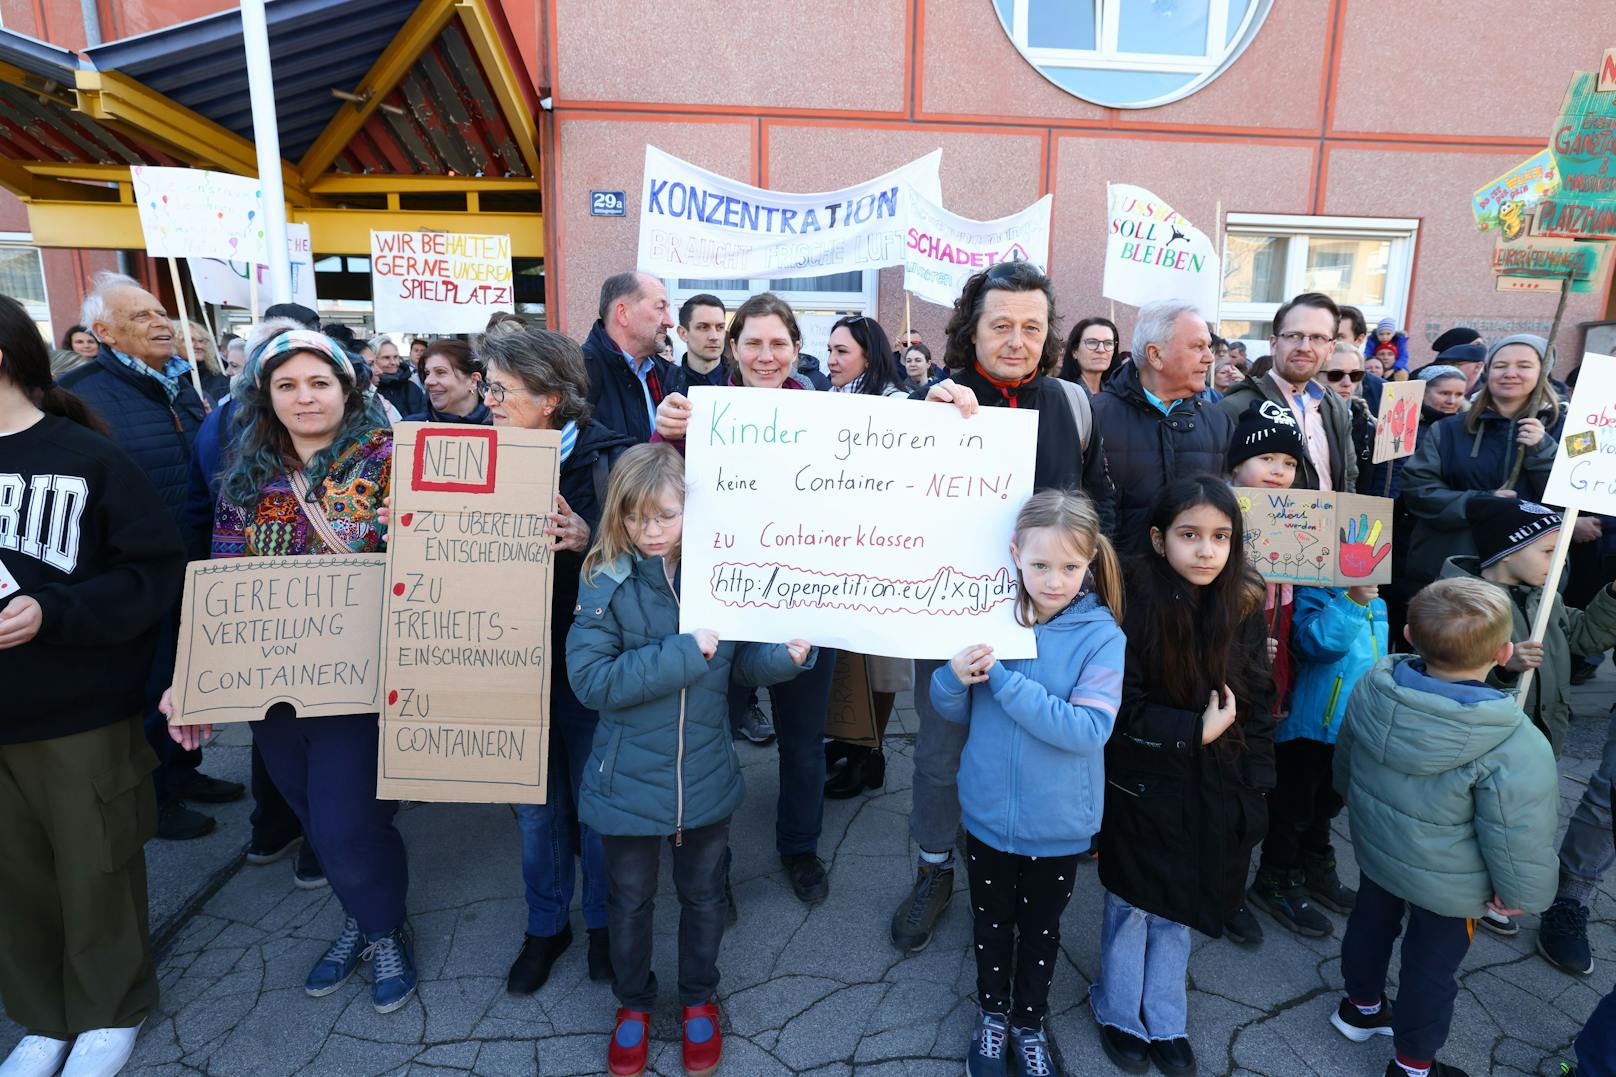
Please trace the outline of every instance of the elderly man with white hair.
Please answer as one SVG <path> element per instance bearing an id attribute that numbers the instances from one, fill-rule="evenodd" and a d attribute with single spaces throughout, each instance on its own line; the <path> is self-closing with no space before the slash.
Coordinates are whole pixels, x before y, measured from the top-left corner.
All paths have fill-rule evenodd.
<path id="1" fill-rule="evenodd" d="M 79 396 L 106 423 L 114 440 L 148 476 L 176 523 L 181 527 L 193 442 L 208 410 L 190 380 L 190 364 L 176 354 L 175 328 L 162 301 L 131 277 L 105 272 L 96 274 L 82 308 L 81 323 L 89 327 L 102 344 L 97 358 L 63 375 L 59 383 Z M 153 776 L 159 807 L 157 836 L 174 841 L 200 837 L 214 830 L 214 818 L 185 807 L 186 800 L 220 803 L 238 799 L 246 792 L 243 784 L 215 779 L 199 773 L 200 752 L 182 752 L 169 737 L 154 704 L 171 680 L 178 629 L 178 606 L 166 616 L 150 682 L 147 736 L 160 761 Z"/>
<path id="2" fill-rule="evenodd" d="M 1172 480 L 1199 474 L 1223 475 L 1236 421 L 1200 396 L 1213 361 L 1210 330 L 1192 302 L 1163 299 L 1141 307 L 1133 335 L 1131 360 L 1119 368 L 1093 402 L 1094 427 L 1103 446 L 1108 473 L 1116 491 L 1116 528 L 1112 541 L 1123 554 L 1142 553 L 1149 547 L 1149 508 L 1160 490 Z"/>

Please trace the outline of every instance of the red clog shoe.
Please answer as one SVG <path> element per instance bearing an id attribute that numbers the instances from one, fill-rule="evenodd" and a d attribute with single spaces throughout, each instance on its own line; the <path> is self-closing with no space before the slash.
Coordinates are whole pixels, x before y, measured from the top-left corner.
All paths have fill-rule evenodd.
<path id="1" fill-rule="evenodd" d="M 638 1077 L 646 1068 L 648 1053 L 648 1035 L 649 1013 L 620 1008 L 616 1012 L 616 1023 L 608 1052 L 608 1071 L 615 1077 Z"/>
<path id="2" fill-rule="evenodd" d="M 706 1077 L 718 1068 L 722 1050 L 722 1041 L 719 1025 L 719 1009 L 715 1003 L 710 1002 L 701 1005 L 683 1007 L 683 1064 L 688 1077 Z"/>

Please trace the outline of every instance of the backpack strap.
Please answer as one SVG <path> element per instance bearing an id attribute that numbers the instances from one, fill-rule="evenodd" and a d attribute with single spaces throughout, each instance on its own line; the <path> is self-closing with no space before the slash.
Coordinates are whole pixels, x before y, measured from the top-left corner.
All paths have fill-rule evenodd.
<path id="1" fill-rule="evenodd" d="M 1092 429 L 1092 409 L 1087 394 L 1078 385 L 1057 377 L 1047 378 L 1058 386 L 1064 393 L 1073 416 L 1079 436 L 1080 443 L 1085 453 L 1089 449 Z"/>

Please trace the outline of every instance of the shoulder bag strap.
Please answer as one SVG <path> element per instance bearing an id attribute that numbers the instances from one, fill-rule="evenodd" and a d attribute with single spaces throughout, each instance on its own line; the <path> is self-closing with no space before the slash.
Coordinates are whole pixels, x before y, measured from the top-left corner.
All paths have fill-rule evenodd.
<path id="1" fill-rule="evenodd" d="M 318 501 L 309 500 L 309 485 L 303 471 L 294 469 L 287 472 L 289 482 L 293 490 L 299 507 L 316 533 L 332 554 L 347 554 L 353 552 L 336 532 Z"/>

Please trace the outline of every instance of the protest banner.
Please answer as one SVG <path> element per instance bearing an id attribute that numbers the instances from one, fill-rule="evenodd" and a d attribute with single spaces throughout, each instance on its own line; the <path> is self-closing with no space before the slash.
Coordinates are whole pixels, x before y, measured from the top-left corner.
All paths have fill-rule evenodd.
<path id="1" fill-rule="evenodd" d="M 1512 239 L 1502 239 L 1496 244 L 1493 257 L 1493 271 L 1499 278 L 1553 280 L 1556 292 L 1569 279 L 1572 293 L 1585 294 L 1600 290 L 1612 243 L 1601 241 L 1576 241 L 1522 235 Z"/>
<path id="2" fill-rule="evenodd" d="M 1415 451 L 1426 382 L 1418 379 L 1400 382 L 1386 381 L 1382 387 L 1380 414 L 1376 420 L 1372 462 L 1376 464 L 1412 455 Z"/>
<path id="3" fill-rule="evenodd" d="M 1590 71 L 1574 72 L 1556 118 L 1550 141 L 1560 176 L 1560 191 L 1545 197 L 1538 203 L 1533 223 L 1536 235 L 1561 238 L 1616 239 L 1616 93 L 1597 91 L 1597 73 Z"/>
<path id="4" fill-rule="evenodd" d="M 1303 490 L 1260 488 L 1235 488 L 1242 514 L 1246 558 L 1268 582 L 1339 587 L 1390 584 L 1393 567 L 1389 558 L 1393 528 L 1393 499 L 1364 495 Z"/>
<path id="5" fill-rule="evenodd" d="M 553 659 L 550 647 L 552 544 L 544 529 L 555 502 L 560 452 L 559 432 L 404 422 L 394 427 L 394 473 L 386 575 L 387 612 L 382 647 L 384 682 L 376 793 L 379 798 L 445 802 L 544 803 L 546 794 L 549 699 Z"/>
<path id="6" fill-rule="evenodd" d="M 1605 515 L 1616 515 L 1616 357 L 1587 353 L 1583 359 L 1563 424 L 1563 431 L 1543 498 L 1547 504 Z"/>
<path id="7" fill-rule="evenodd" d="M 194 288 L 199 300 L 204 303 L 251 308 L 253 287 L 264 288 L 269 267 L 242 259 L 225 260 L 206 258 L 192 258 L 188 261 Z M 317 302 L 310 230 L 308 223 L 288 223 L 286 227 L 293 290 L 291 301 L 317 310 Z"/>
<path id="8" fill-rule="evenodd" d="M 1034 656 L 1033 632 L 1016 624 L 1013 612 L 1018 583 L 1009 548 L 1015 515 L 1031 492 L 1038 413 L 988 407 L 966 421 L 950 406 L 864 396 L 695 386 L 686 449 L 686 498 L 680 630 L 713 629 L 722 639 L 779 642 L 802 637 L 817 645 L 893 657 L 944 658 L 974 643 L 991 644 L 1001 659 Z"/>
<path id="9" fill-rule="evenodd" d="M 335 555 L 314 557 L 238 558 L 192 562 L 188 567 L 181 608 L 181 631 L 172 685 L 175 710 L 170 724 L 186 725 L 259 721 L 274 704 L 288 704 L 297 717 L 322 717 L 377 711 L 381 681 L 380 640 L 384 563 L 382 555 Z"/>
<path id="10" fill-rule="evenodd" d="M 267 262 L 260 182 L 255 178 L 192 168 L 176 168 L 135 165 L 129 169 L 147 253 L 154 257 L 195 257 Z"/>
<path id="11" fill-rule="evenodd" d="M 834 655 L 836 663 L 824 731 L 826 737 L 846 743 L 877 748 L 881 742 L 875 719 L 874 701 L 868 676 L 867 656 L 853 652 L 837 651 Z M 821 661 L 829 660 L 830 652 L 822 652 Z"/>
<path id="12" fill-rule="evenodd" d="M 1560 182 L 1558 167 L 1552 150 L 1545 148 L 1478 189 L 1473 195 L 1472 208 L 1478 229 L 1504 228 L 1506 207 L 1513 207 L 1518 212 L 1557 190 Z"/>
<path id="13" fill-rule="evenodd" d="M 1219 256 L 1210 239 L 1164 201 L 1142 187 L 1125 184 L 1108 184 L 1108 237 L 1102 291 L 1105 297 L 1136 306 L 1163 299 L 1179 299 L 1194 303 L 1208 324 L 1217 323 L 1222 279 Z"/>
<path id="14" fill-rule="evenodd" d="M 917 297 L 951 308 L 969 276 L 995 264 L 1014 260 L 1027 261 L 1043 272 L 1048 266 L 1052 195 L 1045 195 L 1032 205 L 1016 214 L 988 221 L 978 221 L 956 215 L 917 193 L 912 193 L 908 201 L 909 223 L 906 235 L 904 288 Z"/>
<path id="15" fill-rule="evenodd" d="M 640 210 L 637 268 L 643 272 L 668 277 L 729 278 L 817 276 L 904 264 L 910 191 L 940 203 L 940 149 L 889 173 L 837 191 L 801 194 L 765 190 L 707 171 L 647 144 Z"/>
<path id="16" fill-rule="evenodd" d="M 493 312 L 514 310 L 510 236 L 428 231 L 370 231 L 374 326 L 379 331 L 396 332 L 467 333 L 482 332 Z"/>

